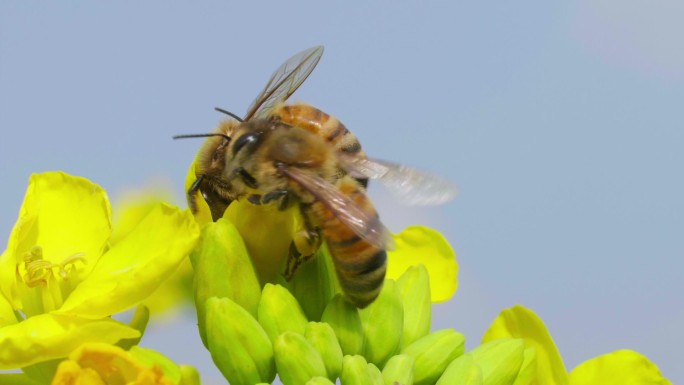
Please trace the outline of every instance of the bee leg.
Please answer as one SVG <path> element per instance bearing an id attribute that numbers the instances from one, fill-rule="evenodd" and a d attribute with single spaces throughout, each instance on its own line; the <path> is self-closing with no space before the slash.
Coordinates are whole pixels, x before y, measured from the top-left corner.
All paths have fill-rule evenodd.
<path id="1" fill-rule="evenodd" d="M 262 202 L 262 196 L 258 194 L 252 194 L 248 196 L 247 195 L 247 200 L 251 203 L 255 205 L 260 205 Z"/>
<path id="2" fill-rule="evenodd" d="M 302 228 L 293 235 L 293 240 L 290 246 L 290 252 L 286 263 L 285 274 L 285 278 L 289 281 L 293 276 L 299 266 L 312 258 L 320 247 L 322 242 L 322 238 L 319 229 L 313 226 L 309 218 L 308 211 L 311 205 L 300 204 L 300 210 L 302 215 L 303 223 Z"/>
<path id="3" fill-rule="evenodd" d="M 292 243 L 291 243 L 288 257 L 286 264 L 284 275 L 287 281 L 290 281 L 300 266 L 311 259 L 320 246 L 321 242 L 321 239 L 317 231 L 302 230 L 294 234 Z"/>
<path id="4" fill-rule="evenodd" d="M 281 189 L 279 190 L 275 190 L 265 194 L 262 198 L 261 203 L 266 204 L 267 204 L 276 199 L 286 196 L 289 192 L 289 191 L 285 189 Z"/>
<path id="5" fill-rule="evenodd" d="M 200 175 L 190 187 L 186 192 L 187 202 L 190 209 L 193 214 L 196 214 L 198 211 L 198 207 L 196 201 L 196 194 L 200 189 L 201 184 L 204 177 L 204 175 Z"/>

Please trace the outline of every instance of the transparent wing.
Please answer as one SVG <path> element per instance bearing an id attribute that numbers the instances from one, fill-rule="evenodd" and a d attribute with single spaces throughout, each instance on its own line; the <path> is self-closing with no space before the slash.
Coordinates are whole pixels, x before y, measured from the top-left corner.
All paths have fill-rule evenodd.
<path id="1" fill-rule="evenodd" d="M 351 200 L 351 199 L 340 192 L 335 186 L 321 178 L 296 168 L 290 168 L 284 167 L 280 169 L 285 175 L 296 182 L 316 197 L 321 202 L 342 222 L 355 234 L 369 243 L 377 247 L 387 249 L 392 249 L 394 245 L 389 232 L 382 223 L 377 216 L 370 214 Z"/>
<path id="2" fill-rule="evenodd" d="M 457 193 L 456 187 L 448 180 L 439 176 L 431 174 L 403 165 L 382 160 L 353 157 L 343 157 L 342 162 L 345 168 L 353 177 L 364 177 L 380 180 L 400 203 L 408 205 L 437 205 L 442 204 L 454 198 Z"/>
<path id="3" fill-rule="evenodd" d="M 270 111 L 275 105 L 288 99 L 295 91 L 306 79 L 311 73 L 319 61 L 322 55 L 324 50 L 323 46 L 315 46 L 296 54 L 285 62 L 276 70 L 263 90 L 254 101 L 249 108 L 243 120 L 248 120 L 254 117 L 262 117 Z"/>

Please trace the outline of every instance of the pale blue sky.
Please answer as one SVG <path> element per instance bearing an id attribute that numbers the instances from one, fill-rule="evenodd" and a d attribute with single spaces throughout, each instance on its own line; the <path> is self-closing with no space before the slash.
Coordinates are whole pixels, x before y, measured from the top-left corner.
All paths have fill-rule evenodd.
<path id="1" fill-rule="evenodd" d="M 4 2 L 0 4 L 0 165 L 3 187 L 0 191 L 0 246 L 5 246 L 31 173 L 58 169 L 90 178 L 107 189 L 115 202 L 122 192 L 162 180 L 173 189 L 182 205 L 182 180 L 200 141 L 172 142 L 173 134 L 209 131 L 223 117 L 212 110 L 217 105 L 242 114 L 278 64 L 294 53 L 318 43 L 327 46 L 319 67 L 292 99 L 310 102 L 339 117 L 360 139 L 370 155 L 417 166 L 447 176 L 458 184 L 461 193 L 454 202 L 435 209 L 404 208 L 385 198 L 381 188 L 371 190 L 383 219 L 395 231 L 414 222 L 440 228 L 456 249 L 461 268 L 459 292 L 452 301 L 436 307 L 434 329 L 452 327 L 466 334 L 472 348 L 500 309 L 520 303 L 532 308 L 546 321 L 569 370 L 586 359 L 618 349 L 632 348 L 650 357 L 675 384 L 684 380 L 681 363 L 684 319 L 684 181 L 682 177 L 684 123 L 684 4 L 677 1 L 612 0 L 599 2 L 453 2 L 439 6 L 422 3 L 395 7 L 388 1 L 349 5 L 315 2 L 266 5 L 208 1 L 199 6 L 173 2 L 81 2 L 58 6 L 54 3 Z M 190 318 L 153 330 L 144 342 L 178 361 L 198 365 L 207 378 L 220 378 L 202 349 Z"/>

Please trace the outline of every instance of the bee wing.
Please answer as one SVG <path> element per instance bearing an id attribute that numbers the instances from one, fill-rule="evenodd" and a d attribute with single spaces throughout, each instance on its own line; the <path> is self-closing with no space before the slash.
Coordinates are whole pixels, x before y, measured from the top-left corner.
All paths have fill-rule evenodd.
<path id="1" fill-rule="evenodd" d="M 377 216 L 371 215 L 360 207 L 349 198 L 340 192 L 334 185 L 319 177 L 295 168 L 282 167 L 281 172 L 296 182 L 312 194 L 332 212 L 334 216 L 346 225 L 355 234 L 369 243 L 377 247 L 391 250 L 394 246 L 390 231 L 384 226 Z"/>
<path id="2" fill-rule="evenodd" d="M 346 170 L 354 177 L 363 177 L 380 180 L 400 203 L 408 205 L 437 205 L 442 204 L 454 198 L 457 192 L 456 187 L 449 181 L 439 176 L 427 173 L 411 167 L 382 160 L 353 157 L 344 157 L 342 162 Z"/>
<path id="3" fill-rule="evenodd" d="M 288 99 L 295 91 L 306 79 L 311 73 L 319 61 L 322 55 L 324 50 L 323 46 L 315 46 L 299 53 L 293 56 L 281 65 L 273 74 L 265 87 L 250 106 L 243 120 L 248 120 L 256 116 L 262 117 L 270 111 L 275 105 Z"/>

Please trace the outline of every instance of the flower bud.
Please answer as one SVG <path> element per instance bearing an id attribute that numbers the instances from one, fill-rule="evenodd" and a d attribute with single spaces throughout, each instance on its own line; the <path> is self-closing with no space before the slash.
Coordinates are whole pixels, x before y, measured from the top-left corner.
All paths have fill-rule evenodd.
<path id="1" fill-rule="evenodd" d="M 324 242 L 322 247 L 317 251 L 310 261 L 299 266 L 295 275 L 286 285 L 294 296 L 300 303 L 304 312 L 308 319 L 313 320 L 319 320 L 328 302 L 336 293 L 342 291 L 338 283 L 335 269 L 329 252 Z"/>
<path id="2" fill-rule="evenodd" d="M 304 336 L 320 354 L 324 362 L 329 379 L 333 380 L 339 377 L 342 367 L 343 353 L 336 336 L 330 325 L 326 323 L 310 322 L 306 325 Z"/>
<path id="3" fill-rule="evenodd" d="M 524 360 L 524 343 L 522 339 L 512 339 L 508 338 L 494 340 L 479 346 L 468 353 L 482 370 L 483 382 L 487 385 L 504 385 L 513 384 L 519 372 Z"/>
<path id="4" fill-rule="evenodd" d="M 274 285 L 269 283 L 264 286 L 260 301 L 258 307 L 258 320 L 272 341 L 285 331 L 292 331 L 303 335 L 307 324 L 307 320 L 300 306 L 297 301 L 287 289 L 279 285 Z"/>
<path id="5" fill-rule="evenodd" d="M 332 381 L 327 378 L 318 376 L 310 379 L 305 385 L 335 385 Z"/>
<path id="6" fill-rule="evenodd" d="M 262 382 L 271 382 L 275 378 L 274 351 L 270 340 L 267 334 L 254 317 L 241 306 L 229 299 L 212 297 L 206 303 L 206 320 L 207 346 L 216 365 L 228 381 L 233 385 L 252 384 Z"/>
<path id="7" fill-rule="evenodd" d="M 205 346 L 207 345 L 205 328 L 206 304 L 210 297 L 228 298 L 244 308 L 253 316 L 257 316 L 257 308 L 261 293 L 261 289 L 250 258 L 240 235 L 234 226 L 228 220 L 220 219 L 215 223 L 209 223 L 202 230 L 200 242 L 190 256 L 194 272 L 194 280 L 193 285 L 200 335 Z"/>
<path id="8" fill-rule="evenodd" d="M 463 354 L 465 349 L 465 339 L 463 335 L 451 329 L 445 329 L 430 334 L 414 342 L 410 345 L 403 349 L 402 353 L 410 356 L 415 359 L 415 384 L 429 384 L 434 383 L 444 371 L 450 362 Z"/>
<path id="9" fill-rule="evenodd" d="M 450 385 L 454 384 L 465 385 L 482 385 L 483 383 L 482 374 L 480 368 L 474 363 L 473 359 L 470 355 L 466 354 L 457 358 L 450 363 L 440 377 L 435 385 Z"/>
<path id="10" fill-rule="evenodd" d="M 367 366 L 368 373 L 371 380 L 370 384 L 373 385 L 384 385 L 384 379 L 382 373 L 377 366 L 376 366 L 372 363 L 368 363 Z"/>
<path id="11" fill-rule="evenodd" d="M 342 372 L 340 376 L 341 384 L 344 385 L 366 385 L 371 383 L 371 378 L 367 367 L 367 363 L 364 357 L 358 355 L 350 356 L 348 355 L 343 358 Z"/>
<path id="12" fill-rule="evenodd" d="M 403 385 L 412 385 L 414 382 L 414 368 L 415 360 L 411 356 L 404 354 L 400 354 L 390 358 L 387 362 L 382 371 L 382 376 L 386 385 L 393 385 L 396 383 Z"/>
<path id="13" fill-rule="evenodd" d="M 304 384 L 313 377 L 327 377 L 325 365 L 321 356 L 315 348 L 301 335 L 290 331 L 286 331 L 275 339 L 274 348 L 276 365 L 280 379 L 284 385 L 299 385 Z"/>
<path id="14" fill-rule="evenodd" d="M 196 368 L 192 366 L 188 365 L 181 365 L 180 368 L 181 375 L 180 380 L 178 384 L 181 385 L 201 385 L 200 375 Z"/>
<path id="15" fill-rule="evenodd" d="M 411 267 L 404 272 L 397 282 L 397 285 L 401 295 L 404 309 L 404 318 L 402 342 L 402 347 L 406 347 L 418 339 L 425 336 L 430 332 L 431 314 L 431 297 L 429 277 L 428 272 L 424 265 L 420 264 Z"/>
<path id="16" fill-rule="evenodd" d="M 343 294 L 337 294 L 328 304 L 322 315 L 321 321 L 329 324 L 333 329 L 344 354 L 349 355 L 361 354 L 363 347 L 363 330 L 361 320 L 357 308 L 345 299 Z"/>
<path id="17" fill-rule="evenodd" d="M 389 358 L 399 351 L 401 342 L 404 315 L 404 311 L 401 298 L 395 283 L 393 280 L 385 280 L 383 287 L 376 300 L 364 309 L 358 310 L 362 321 L 364 336 L 364 356 L 370 362 L 382 367 Z"/>

